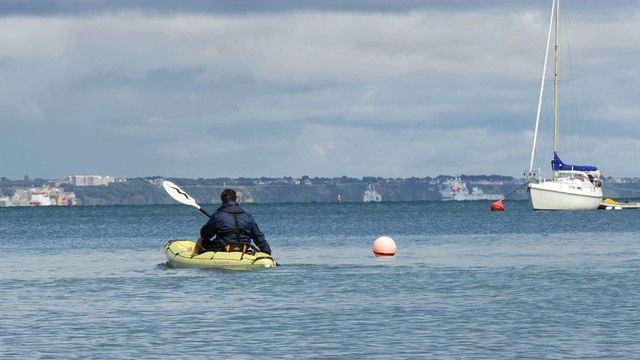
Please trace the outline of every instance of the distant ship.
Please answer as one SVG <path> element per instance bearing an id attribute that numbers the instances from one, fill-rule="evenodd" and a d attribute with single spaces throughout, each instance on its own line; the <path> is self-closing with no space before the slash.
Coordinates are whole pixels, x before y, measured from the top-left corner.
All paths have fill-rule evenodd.
<path id="1" fill-rule="evenodd" d="M 369 186 L 367 190 L 365 190 L 363 197 L 363 202 L 378 202 L 382 201 L 382 196 L 375 190 L 371 184 L 369 184 Z"/>
<path id="2" fill-rule="evenodd" d="M 30 205 L 33 206 L 48 206 L 52 205 L 50 195 L 44 191 L 40 191 L 32 190 L 31 192 L 31 196 Z"/>
<path id="3" fill-rule="evenodd" d="M 445 181 L 440 185 L 440 191 L 442 201 L 450 201 L 454 200 L 457 201 L 480 200 L 499 200 L 504 197 L 500 194 L 485 194 L 479 187 L 473 187 L 470 193 L 465 183 L 461 181 L 457 175 L 456 177 Z"/>

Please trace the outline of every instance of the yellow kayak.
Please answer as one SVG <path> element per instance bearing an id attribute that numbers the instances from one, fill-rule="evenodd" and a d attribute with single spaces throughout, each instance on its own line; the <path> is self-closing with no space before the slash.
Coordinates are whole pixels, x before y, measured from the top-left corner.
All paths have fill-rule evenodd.
<path id="1" fill-rule="evenodd" d="M 178 267 L 217 268 L 235 270 L 246 270 L 258 268 L 272 268 L 276 267 L 276 260 L 267 253 L 259 252 L 229 252 L 223 251 L 211 252 L 207 252 L 197 255 L 193 255 L 193 250 L 195 246 L 195 242 L 190 240 L 171 240 L 164 245 L 164 252 L 171 266 Z"/>

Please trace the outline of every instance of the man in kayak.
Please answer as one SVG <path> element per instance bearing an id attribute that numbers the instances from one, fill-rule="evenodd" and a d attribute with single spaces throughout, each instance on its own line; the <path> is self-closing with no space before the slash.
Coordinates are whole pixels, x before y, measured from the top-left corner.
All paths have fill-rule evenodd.
<path id="1" fill-rule="evenodd" d="M 207 223 L 201 228 L 199 237 L 194 250 L 194 254 L 200 254 L 207 251 L 245 251 L 249 248 L 252 248 L 252 240 L 256 244 L 260 251 L 271 254 L 271 250 L 269 245 L 254 219 L 253 216 L 238 206 L 236 192 L 232 189 L 225 189 L 221 195 L 221 200 L 222 204 L 213 214 Z"/>

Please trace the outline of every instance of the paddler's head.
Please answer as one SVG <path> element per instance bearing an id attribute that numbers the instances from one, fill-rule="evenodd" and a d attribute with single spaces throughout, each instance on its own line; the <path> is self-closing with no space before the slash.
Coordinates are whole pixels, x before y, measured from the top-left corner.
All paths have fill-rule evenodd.
<path id="1" fill-rule="evenodd" d="M 237 199 L 236 192 L 232 189 L 225 189 L 221 194 L 221 201 L 223 204 L 229 201 L 237 201 Z"/>

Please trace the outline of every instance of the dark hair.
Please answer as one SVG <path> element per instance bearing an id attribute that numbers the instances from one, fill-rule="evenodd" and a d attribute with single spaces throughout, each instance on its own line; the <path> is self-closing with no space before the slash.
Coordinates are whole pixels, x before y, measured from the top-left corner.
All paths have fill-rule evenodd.
<path id="1" fill-rule="evenodd" d="M 230 201 L 236 201 L 237 198 L 236 193 L 233 189 L 225 189 L 221 194 L 221 202 L 224 203 Z"/>

